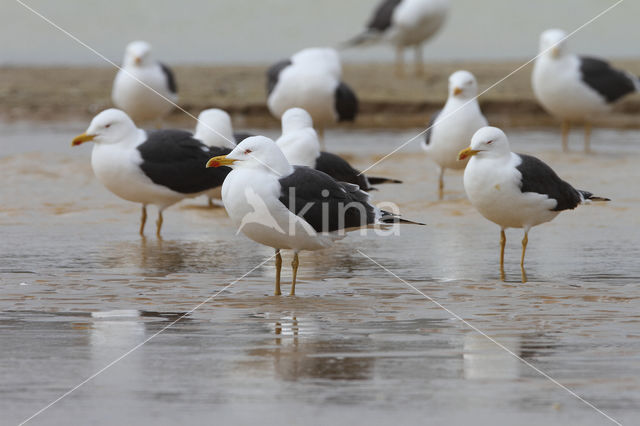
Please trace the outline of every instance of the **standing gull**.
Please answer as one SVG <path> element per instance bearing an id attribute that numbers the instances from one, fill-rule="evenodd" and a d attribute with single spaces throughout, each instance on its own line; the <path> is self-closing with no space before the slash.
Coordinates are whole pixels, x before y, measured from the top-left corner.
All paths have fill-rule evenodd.
<path id="1" fill-rule="evenodd" d="M 172 72 L 166 65 L 153 59 L 150 44 L 143 41 L 134 41 L 127 45 L 122 67 L 118 72 L 113 84 L 112 95 L 112 100 L 115 106 L 125 112 L 136 122 L 150 121 L 155 120 L 157 123 L 172 110 L 178 98 L 175 78 Z"/>
<path id="2" fill-rule="evenodd" d="M 90 141 L 96 142 L 92 150 L 91 163 L 96 177 L 113 193 L 123 199 L 142 204 L 140 235 L 144 235 L 144 228 L 147 216 L 146 206 L 150 204 L 158 206 L 158 216 L 156 234 L 159 238 L 163 220 L 162 211 L 185 198 L 194 197 L 220 186 L 230 169 L 208 170 L 202 166 L 213 155 L 229 152 L 229 149 L 210 148 L 192 137 L 190 132 L 178 130 L 161 130 L 150 132 L 137 128 L 131 119 L 122 111 L 115 109 L 108 109 L 94 117 L 86 132 L 73 139 L 72 147 Z"/>
<path id="3" fill-rule="evenodd" d="M 477 93 L 477 83 L 475 78 L 469 71 L 457 71 L 449 77 L 449 95 L 444 108 L 433 115 L 426 132 L 423 147 L 429 157 L 439 165 L 438 193 L 439 199 L 443 200 L 444 190 L 444 174 L 446 169 L 463 169 L 468 161 L 458 161 L 458 153 L 467 146 L 475 132 L 488 124 L 486 119 L 483 115 L 476 99 Z"/>
<path id="4" fill-rule="evenodd" d="M 415 73 L 420 76 L 423 71 L 422 45 L 427 40 L 434 36 L 443 25 L 450 7 L 448 0 L 382 0 L 376 9 L 364 32 L 351 40 L 346 44 L 355 46 L 368 44 L 380 41 L 386 41 L 396 46 L 396 74 L 400 76 L 404 75 L 404 48 L 411 47 L 415 48 L 416 64 Z"/>
<path id="5" fill-rule="evenodd" d="M 286 111 L 282 117 L 282 136 L 275 142 L 285 155 L 290 164 L 310 167 L 325 173 L 332 177 L 337 181 L 351 183 L 359 186 L 361 190 L 366 191 L 374 189 L 371 185 L 387 183 L 402 183 L 402 181 L 390 178 L 367 176 L 351 166 L 348 162 L 336 154 L 320 151 L 320 145 L 316 132 L 313 128 L 312 118 L 306 111 L 300 108 L 293 108 Z"/>
<path id="6" fill-rule="evenodd" d="M 472 204 L 483 216 L 501 227 L 500 273 L 504 281 L 504 250 L 506 242 L 505 228 L 524 228 L 521 261 L 522 283 L 527 281 L 524 263 L 529 231 L 532 227 L 552 220 L 563 210 L 573 209 L 588 200 L 599 201 L 609 201 L 608 199 L 594 196 L 591 192 L 576 189 L 564 181 L 545 163 L 534 157 L 511 152 L 507 138 L 502 130 L 492 127 L 484 127 L 476 132 L 469 147 L 459 153 L 460 160 L 472 157 L 465 168 L 464 183 L 465 190 Z"/>
<path id="7" fill-rule="evenodd" d="M 584 146 L 585 152 L 590 152 L 591 121 L 610 112 L 614 103 L 629 94 L 640 90 L 640 80 L 634 75 L 613 68 L 606 61 L 591 57 L 578 56 L 567 51 L 566 44 L 567 35 L 564 31 L 556 29 L 544 31 L 540 38 L 540 54 L 536 59 L 532 77 L 533 90 L 538 101 L 548 112 L 562 120 L 562 137 L 563 151 L 568 152 L 568 138 L 571 122 L 585 123 L 585 137 Z"/>
<path id="8" fill-rule="evenodd" d="M 228 155 L 211 158 L 206 167 L 229 166 L 233 169 L 224 182 L 222 192 L 224 205 L 231 219 L 248 238 L 276 249 L 276 273 L 275 294 L 280 296 L 281 249 L 289 249 L 294 251 L 291 295 L 295 294 L 295 288 L 298 264 L 298 252 L 302 250 L 317 250 L 331 246 L 335 241 L 344 237 L 347 231 L 362 228 L 387 226 L 396 223 L 411 223 L 394 214 L 381 210 L 370 204 L 368 195 L 355 185 L 336 181 L 326 174 L 304 166 L 292 166 L 278 147 L 272 140 L 262 136 L 246 138 Z"/>
<path id="9" fill-rule="evenodd" d="M 348 121 L 354 121 L 358 110 L 358 100 L 352 89 L 341 81 L 341 67 L 339 55 L 335 49 L 327 48 L 308 48 L 297 53 L 289 59 L 281 61 L 271 66 L 267 72 L 267 81 L 268 107 L 273 116 L 280 119 L 286 110 L 296 107 L 305 109 L 312 117 L 322 140 L 325 127 L 337 122 Z"/>

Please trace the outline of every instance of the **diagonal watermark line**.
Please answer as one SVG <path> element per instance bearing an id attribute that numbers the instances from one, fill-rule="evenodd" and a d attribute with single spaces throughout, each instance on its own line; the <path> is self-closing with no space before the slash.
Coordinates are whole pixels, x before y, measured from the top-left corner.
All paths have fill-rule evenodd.
<path id="1" fill-rule="evenodd" d="M 140 84 L 160 97 L 185 114 L 232 144 L 236 145 L 235 141 L 230 140 L 222 134 L 180 106 L 167 97 L 163 95 L 153 88 L 139 79 L 128 71 L 117 64 L 83 41 L 48 18 L 38 11 L 21 0 L 15 0 L 15 1 L 34 14 L 67 36 L 93 53 L 97 56 L 117 69 L 124 72 L 128 76 L 135 80 Z M 252 155 L 251 157 L 273 171 L 275 173 L 280 176 L 282 175 L 264 162 Z"/>
<path id="2" fill-rule="evenodd" d="M 554 48 L 554 46 L 552 46 L 540 52 L 534 57 L 518 67 L 514 70 L 462 105 L 458 108 L 441 118 L 439 122 L 445 121 L 446 120 L 471 103 L 476 101 L 480 97 L 496 87 L 512 76 L 520 71 L 533 62 L 542 55 Z M 368 171 L 417 139 L 434 127 L 435 123 L 434 123 L 418 134 L 394 149 L 389 153 L 375 162 L 370 166 L 360 172 L 359 175 L 363 174 Z M 625 1 L 626 0 L 619 0 L 604 10 L 594 17 L 565 36 L 560 42 L 563 42 L 600 18 Z"/>
<path id="3" fill-rule="evenodd" d="M 191 314 L 203 305 L 214 299 L 220 294 L 236 283 L 243 279 L 257 269 L 275 257 L 275 254 L 254 267 L 250 270 L 215 293 L 209 296 L 189 311 L 183 314 L 175 320 L 161 329 L 120 356 L 87 378 L 33 414 L 21 422 L 18 426 L 22 426 L 51 407 L 105 371 L 147 343 L 151 340 L 165 331 L 187 316 Z"/>
<path id="4" fill-rule="evenodd" d="M 442 309 L 458 320 L 496 345 L 556 385 L 563 389 L 576 398 L 605 417 L 612 422 L 619 426 L 622 426 L 622 424 L 591 403 L 580 396 L 572 390 L 559 382 L 537 367 L 521 357 L 511 350 L 460 316 L 420 290 L 412 284 L 401 278 L 396 274 L 369 256 L 358 249 L 357 251 L 363 256 L 382 269 Z"/>

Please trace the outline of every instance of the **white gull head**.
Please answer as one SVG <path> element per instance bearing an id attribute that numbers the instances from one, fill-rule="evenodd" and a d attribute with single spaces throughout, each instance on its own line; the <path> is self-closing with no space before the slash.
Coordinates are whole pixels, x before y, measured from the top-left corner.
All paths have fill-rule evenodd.
<path id="1" fill-rule="evenodd" d="M 260 169 L 277 175 L 280 177 L 288 176 L 292 171 L 292 167 L 281 150 L 273 140 L 263 136 L 254 136 L 245 139 L 232 150 L 225 158 L 234 162 L 228 166 L 234 169 L 245 168 Z"/>
<path id="2" fill-rule="evenodd" d="M 477 82 L 473 74 L 464 70 L 460 70 L 453 73 L 449 78 L 449 97 L 455 97 L 462 100 L 469 100 L 477 96 L 478 90 Z"/>
<path id="3" fill-rule="evenodd" d="M 539 52 L 542 56 L 552 58 L 559 58 L 563 56 L 567 53 L 566 48 L 566 41 L 567 35 L 563 30 L 557 29 L 550 29 L 543 32 L 540 37 L 539 48 Z"/>
<path id="4" fill-rule="evenodd" d="M 477 157 L 491 157 L 496 158 L 498 157 L 509 156 L 511 152 L 508 140 L 506 134 L 499 128 L 487 126 L 480 129 L 473 135 L 470 147 Z"/>
<path id="5" fill-rule="evenodd" d="M 153 64 L 152 54 L 151 53 L 152 49 L 150 44 L 144 41 L 135 41 L 128 44 L 125 51 L 124 61 L 123 62 L 124 67 L 131 67 L 135 66 L 140 67 L 144 67 Z"/>
<path id="6" fill-rule="evenodd" d="M 236 147 L 231 120 L 228 113 L 223 110 L 214 108 L 202 111 L 199 115 L 194 137 L 200 140 L 209 147 L 224 147 L 232 149 Z"/>
<path id="7" fill-rule="evenodd" d="M 93 142 L 100 144 L 115 144 L 137 135 L 139 130 L 129 116 L 124 112 L 115 108 L 111 108 L 101 112 L 93 118 L 85 134 L 91 136 Z"/>

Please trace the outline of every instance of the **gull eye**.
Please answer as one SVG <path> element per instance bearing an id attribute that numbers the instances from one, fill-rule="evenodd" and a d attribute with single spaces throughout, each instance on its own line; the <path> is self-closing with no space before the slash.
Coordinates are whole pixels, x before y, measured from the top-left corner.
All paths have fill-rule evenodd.
<path id="1" fill-rule="evenodd" d="M 248 154 L 252 153 L 252 150 L 250 149 L 246 149 L 244 152 L 244 154 L 248 155 Z"/>
<path id="2" fill-rule="evenodd" d="M 112 125 L 111 124 L 107 124 L 103 127 L 108 128 Z"/>
<path id="3" fill-rule="evenodd" d="M 489 145 L 493 143 L 494 141 L 495 140 L 490 140 L 485 143 L 488 145 Z"/>

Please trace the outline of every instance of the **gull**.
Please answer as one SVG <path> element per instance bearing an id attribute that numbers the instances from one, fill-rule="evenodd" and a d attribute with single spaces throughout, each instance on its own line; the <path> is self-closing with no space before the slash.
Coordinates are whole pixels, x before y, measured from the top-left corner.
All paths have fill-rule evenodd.
<path id="1" fill-rule="evenodd" d="M 487 219 L 499 225 L 501 229 L 500 249 L 500 265 L 501 279 L 504 280 L 504 252 L 506 241 L 505 228 L 520 228 L 524 230 L 524 237 L 522 241 L 521 270 L 523 283 L 527 281 L 524 262 L 529 230 L 533 227 L 552 220 L 562 211 L 572 209 L 587 201 L 609 201 L 609 199 L 595 196 L 589 192 L 576 189 L 562 179 L 546 164 L 535 157 L 511 152 L 508 140 L 503 131 L 494 127 L 484 127 L 476 132 L 471 141 L 470 146 L 458 153 L 461 160 L 471 157 L 464 171 L 464 187 L 469 199 L 474 207 Z"/>
<path id="2" fill-rule="evenodd" d="M 449 79 L 449 95 L 444 108 L 433 115 L 427 129 L 422 147 L 427 154 L 439 167 L 438 190 L 439 199 L 442 200 L 444 195 L 444 174 L 446 169 L 464 169 L 467 161 L 458 161 L 458 153 L 469 144 L 471 138 L 478 129 L 487 126 L 487 121 L 481 111 L 476 99 L 478 89 L 475 77 L 468 71 L 461 70 L 453 73 Z"/>
<path id="3" fill-rule="evenodd" d="M 127 45 L 122 67 L 118 72 L 113 84 L 112 95 L 112 100 L 115 106 L 128 114 L 135 122 L 154 121 L 158 122 L 172 110 L 178 99 L 176 81 L 173 73 L 169 67 L 153 59 L 151 45 L 144 41 L 134 41 Z"/>
<path id="4" fill-rule="evenodd" d="M 267 92 L 268 96 L 267 105 L 272 115 L 279 120 L 287 109 L 296 107 L 303 108 L 311 115 L 319 133 L 320 139 L 324 139 L 324 128 L 337 122 L 354 121 L 358 111 L 358 101 L 356 95 L 350 87 L 341 81 L 342 70 L 339 56 L 336 50 L 331 48 L 307 48 L 295 54 L 291 58 L 280 61 L 269 68 L 267 72 Z"/>
<path id="5" fill-rule="evenodd" d="M 616 69 L 602 59 L 576 55 L 568 51 L 566 44 L 567 35 L 563 30 L 552 29 L 543 32 L 540 37 L 540 54 L 536 59 L 532 76 L 532 84 L 535 96 L 544 109 L 554 116 L 562 119 L 562 144 L 564 152 L 568 152 L 568 139 L 570 128 L 572 122 L 585 123 L 584 151 L 591 152 L 590 143 L 592 120 L 610 112 L 614 104 L 625 96 L 640 90 L 640 81 L 637 76 Z"/>
<path id="6" fill-rule="evenodd" d="M 421 75 L 423 71 L 422 45 L 427 40 L 434 36 L 442 26 L 450 9 L 449 0 L 382 0 L 377 7 L 364 32 L 346 43 L 350 46 L 365 45 L 381 41 L 385 41 L 394 45 L 396 49 L 396 73 L 399 77 L 404 75 L 404 50 L 409 47 L 414 47 L 416 60 L 415 75 Z"/>
<path id="7" fill-rule="evenodd" d="M 415 223 L 401 218 L 397 215 L 380 209 L 370 204 L 368 194 L 360 190 L 358 186 L 337 181 L 326 174 L 308 167 L 291 165 L 275 142 L 263 136 L 254 136 L 244 140 L 228 155 L 213 157 L 207 163 L 207 167 L 230 166 L 232 170 L 223 183 L 222 198 L 225 208 L 231 219 L 248 238 L 275 249 L 276 271 L 275 295 L 280 295 L 280 277 L 282 262 L 280 251 L 284 249 L 294 250 L 291 295 L 295 295 L 295 286 L 299 262 L 298 253 L 303 250 L 316 250 L 330 247 L 336 241 L 345 237 L 347 231 L 375 227 L 384 228 L 396 223 Z M 246 220 L 247 215 L 251 215 L 251 220 Z"/>
<path id="8" fill-rule="evenodd" d="M 156 224 L 156 235 L 160 237 L 164 209 L 184 199 L 200 195 L 220 186 L 230 170 L 225 168 L 215 170 L 207 169 L 203 166 L 211 156 L 229 152 L 229 149 L 211 148 L 193 138 L 190 132 L 179 130 L 159 130 L 150 132 L 137 128 L 132 120 L 125 112 L 115 109 L 107 109 L 94 117 L 85 133 L 73 138 L 72 147 L 90 141 L 94 142 L 91 158 L 91 165 L 98 180 L 109 190 L 117 196 L 126 200 L 142 204 L 142 213 L 139 234 L 144 237 L 144 228 L 147 217 L 147 205 L 154 205 L 158 207 L 158 218 Z"/>

